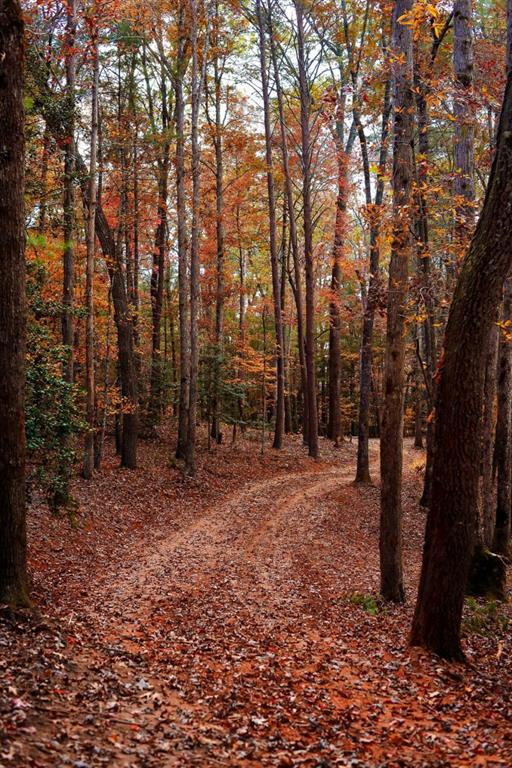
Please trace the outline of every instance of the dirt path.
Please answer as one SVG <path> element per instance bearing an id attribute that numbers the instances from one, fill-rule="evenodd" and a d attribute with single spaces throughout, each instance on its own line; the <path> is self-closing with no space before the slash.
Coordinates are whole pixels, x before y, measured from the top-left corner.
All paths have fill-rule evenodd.
<path id="1" fill-rule="evenodd" d="M 482 678 L 409 655 L 405 646 L 411 606 L 379 610 L 371 595 L 378 589 L 378 489 L 353 487 L 354 454 L 349 450 L 338 465 L 328 462 L 250 482 L 188 518 L 173 531 L 159 530 L 155 539 L 142 532 L 121 561 L 113 557 L 111 566 L 91 576 L 75 614 L 68 609 L 59 629 L 42 627 L 49 637 L 44 695 L 18 708 L 26 727 L 0 756 L 0 764 L 86 768 L 102 765 L 141 768 L 176 766 L 368 766 L 512 765 L 512 749 L 504 745 L 510 714 L 498 663 Z M 406 574 L 410 583 L 417 579 L 423 515 L 409 499 L 417 490 L 413 477 L 405 498 Z M 475 703 L 480 685 L 494 694 Z M 471 737 L 473 728 L 485 733 L 484 746 Z M 372 448 L 372 464 L 376 475 L 377 451 Z M 408 451 L 405 465 L 415 457 Z"/>

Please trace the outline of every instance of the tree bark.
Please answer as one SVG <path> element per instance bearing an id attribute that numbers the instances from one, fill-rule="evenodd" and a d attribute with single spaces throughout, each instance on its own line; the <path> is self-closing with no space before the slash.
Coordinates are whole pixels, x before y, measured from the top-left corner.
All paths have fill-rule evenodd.
<path id="1" fill-rule="evenodd" d="M 200 233 L 200 157 L 199 128 L 199 112 L 205 77 L 205 71 L 207 56 L 208 28 L 205 33 L 201 64 L 199 59 L 198 20 L 197 0 L 191 0 L 192 91 L 191 132 L 192 182 L 192 212 L 190 262 L 190 374 L 187 425 L 187 441 L 185 455 L 185 474 L 192 476 L 195 472 L 195 450 L 198 395 L 199 351 L 199 255 Z"/>
<path id="2" fill-rule="evenodd" d="M 279 274 L 277 235 L 276 212 L 273 165 L 272 139 L 266 49 L 265 30 L 260 0 L 256 0 L 256 13 L 258 21 L 259 35 L 260 72 L 264 110 L 265 142 L 265 150 L 269 223 L 269 239 L 273 297 L 275 337 L 276 393 L 275 426 L 273 448 L 280 449 L 282 445 L 285 418 L 284 399 L 284 342 L 281 306 L 281 294 Z"/>
<path id="3" fill-rule="evenodd" d="M 341 383 L 341 325 L 340 292 L 342 273 L 341 263 L 344 255 L 346 227 L 348 157 L 339 137 L 336 135 L 336 144 L 338 185 L 336 207 L 334 244 L 333 249 L 333 262 L 331 280 L 331 294 L 329 304 L 329 342 L 328 365 L 328 419 L 327 436 L 337 444 L 342 436 L 341 429 L 340 395 Z"/>
<path id="4" fill-rule="evenodd" d="M 493 324 L 488 340 L 485 370 L 484 405 L 482 436 L 482 479 L 481 512 L 482 516 L 481 537 L 484 548 L 490 549 L 492 545 L 495 524 L 494 485 L 494 418 L 497 377 L 497 373 L 499 330 L 497 326 Z"/>
<path id="5" fill-rule="evenodd" d="M 292 283 L 290 276 L 291 285 L 297 312 L 297 340 L 301 378 L 302 395 L 305 403 L 307 395 L 307 375 L 305 353 L 304 320 L 302 286 L 299 253 L 297 226 L 294 206 L 292 181 L 291 177 L 283 100 L 274 34 L 273 30 L 271 10 L 269 1 L 268 8 L 269 32 L 269 40 L 278 109 L 284 179 L 285 194 L 289 226 L 290 242 L 292 253 L 294 278 Z M 304 441 L 308 443 L 308 413 L 305 407 L 303 421 L 303 433 Z"/>
<path id="6" fill-rule="evenodd" d="M 98 32 L 95 19 L 92 20 L 93 27 L 91 35 L 93 62 L 90 153 L 88 201 L 86 229 L 86 307 L 87 311 L 86 326 L 86 414 L 88 429 L 85 440 L 83 475 L 85 479 L 91 479 L 94 467 L 94 438 L 96 425 L 95 402 L 95 370 L 94 347 L 94 311 L 95 227 L 97 184 L 98 103 L 99 67 Z"/>
<path id="7" fill-rule="evenodd" d="M 423 646 L 447 659 L 460 660 L 464 659 L 460 638 L 461 617 L 469 569 L 474 547 L 480 473 L 482 410 L 485 360 L 488 340 L 505 279 L 512 265 L 512 232 L 510 225 L 512 202 L 512 78 L 509 74 L 498 132 L 497 146 L 483 209 L 457 284 L 447 324 L 436 402 L 436 426 L 432 499 L 428 515 L 421 577 L 411 636 L 411 644 Z"/>
<path id="8" fill-rule="evenodd" d="M 509 277 L 505 282 L 503 303 L 502 322 L 506 326 L 505 333 L 501 333 L 499 341 L 497 385 L 497 416 L 495 450 L 495 457 L 497 472 L 497 497 L 495 523 L 492 548 L 494 552 L 505 556 L 509 554 L 511 528 L 512 480 L 512 343 L 505 334 L 509 334 L 512 323 L 512 282 Z"/>
<path id="9" fill-rule="evenodd" d="M 294 0 L 297 23 L 297 58 L 299 78 L 302 169 L 303 181 L 302 187 L 306 297 L 306 331 L 305 348 L 307 387 L 304 405 L 308 413 L 308 435 L 309 455 L 314 458 L 318 458 L 318 421 L 315 362 L 315 289 L 311 188 L 311 148 L 309 119 L 310 121 L 311 97 L 307 77 L 305 57 L 304 14 L 301 0 Z"/>
<path id="10" fill-rule="evenodd" d="M 180 348 L 180 380 L 176 458 L 185 460 L 188 431 L 188 415 L 190 388 L 190 339 L 188 293 L 188 237 L 186 215 L 185 139 L 185 107 L 183 89 L 183 82 L 188 66 L 187 43 L 187 21 L 184 4 L 180 1 L 178 15 L 178 37 L 176 59 L 176 73 L 174 78 L 175 108 L 174 118 L 176 135 L 176 197 L 178 260 L 178 292 Z"/>
<path id="11" fill-rule="evenodd" d="M 151 433 L 160 420 L 163 407 L 163 373 L 164 366 L 161 353 L 161 331 L 165 276 L 165 266 L 167 243 L 168 217 L 167 213 L 168 199 L 168 186 L 170 159 L 168 98 L 164 67 L 162 66 L 161 77 L 161 113 L 163 142 L 162 155 L 159 159 L 157 222 L 150 286 L 152 318 L 152 347 L 149 402 L 147 416 L 147 427 Z"/>
<path id="12" fill-rule="evenodd" d="M 372 356 L 374 324 L 378 298 L 380 250 L 378 241 L 385 185 L 384 181 L 388 152 L 389 121 L 391 112 L 391 80 L 387 79 L 385 87 L 382 116 L 378 179 L 373 204 L 370 209 L 370 244 L 369 277 L 367 297 L 363 318 L 361 338 L 360 367 L 360 390 L 358 420 L 358 435 L 357 464 L 355 482 L 365 484 L 371 483 L 369 464 L 369 422 L 372 387 Z M 379 434 L 380 436 L 380 426 L 378 422 Z"/>
<path id="13" fill-rule="evenodd" d="M 29 601 L 26 557 L 26 524 L 25 463 L 26 453 L 24 411 L 26 328 L 25 266 L 24 171 L 23 57 L 24 53 L 24 29 L 22 12 L 17 0 L 0 0 L 0 132 L 2 147 L 0 154 L 0 261 L 0 546 L 0 602 L 16 606 L 28 606 Z"/>
<path id="14" fill-rule="evenodd" d="M 474 222 L 473 202 L 474 198 L 474 133 L 473 110 L 469 103 L 473 85 L 473 58 L 472 0 L 455 0 L 453 16 L 454 38 L 454 75 L 455 79 L 454 114 L 455 120 L 454 143 L 455 178 L 454 185 L 456 220 L 455 239 L 455 269 L 464 255 Z"/>
<path id="15" fill-rule="evenodd" d="M 63 254 L 63 303 L 62 326 L 62 342 L 66 349 L 66 355 L 64 377 L 67 382 L 73 382 L 73 373 L 74 319 L 73 315 L 74 303 L 74 235 L 75 213 L 74 177 L 76 168 L 75 159 L 75 91 L 76 69 L 76 0 L 68 0 L 67 9 L 65 43 L 65 62 L 66 84 L 65 117 L 64 177 L 63 224 L 64 249 Z"/>
<path id="16" fill-rule="evenodd" d="M 405 599 L 402 558 L 402 514 L 401 501 L 404 391 L 405 381 L 406 323 L 409 265 L 412 251 L 411 217 L 413 163 L 412 149 L 414 122 L 412 40 L 412 30 L 398 20 L 411 9 L 412 0 L 396 0 L 394 8 L 392 49 L 396 57 L 393 68 L 393 99 L 394 121 L 393 152 L 393 235 L 389 273 L 384 390 L 384 404 L 381 431 L 381 508 L 380 541 L 381 593 L 385 600 L 401 602 Z"/>

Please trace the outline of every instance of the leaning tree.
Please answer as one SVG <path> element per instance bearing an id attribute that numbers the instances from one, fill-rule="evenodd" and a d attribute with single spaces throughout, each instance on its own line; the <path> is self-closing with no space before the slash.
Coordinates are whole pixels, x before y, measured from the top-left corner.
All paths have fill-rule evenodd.
<path id="1" fill-rule="evenodd" d="M 411 634 L 411 645 L 424 647 L 449 660 L 464 660 L 460 637 L 461 619 L 469 569 L 474 548 L 481 458 L 481 432 L 484 373 L 487 344 L 498 304 L 501 299 L 504 280 L 512 267 L 512 77 L 509 73 L 500 119 L 494 159 L 482 213 L 461 270 L 450 310 L 439 369 L 436 405 L 436 427 L 431 504 L 427 519 L 421 579 Z"/>

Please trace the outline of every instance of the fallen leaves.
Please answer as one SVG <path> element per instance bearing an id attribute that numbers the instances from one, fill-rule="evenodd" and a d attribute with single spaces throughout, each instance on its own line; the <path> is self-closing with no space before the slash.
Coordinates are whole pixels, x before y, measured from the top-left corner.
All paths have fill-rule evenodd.
<path id="1" fill-rule="evenodd" d="M 279 454 L 258 457 L 258 447 L 248 441 L 234 448 L 223 446 L 202 455 L 203 466 L 196 481 L 186 481 L 166 464 L 166 445 L 148 444 L 145 466 L 129 475 L 112 467 L 90 483 L 77 482 L 85 524 L 73 531 L 62 521 L 33 516 L 32 548 L 37 594 L 50 619 L 3 612 L 0 622 L 0 722 L 0 764 L 37 768 L 49 766 L 155 768 L 165 766 L 349 766 L 361 767 L 512 765 L 510 681 L 512 674 L 509 636 L 470 636 L 467 651 L 474 664 L 466 668 L 451 666 L 405 646 L 412 605 L 387 608 L 373 599 L 378 587 L 378 488 L 352 486 L 355 447 L 345 443 L 336 453 L 325 445 L 327 460 L 319 464 L 304 458 L 299 441 Z M 420 480 L 411 468 L 404 489 L 406 571 L 412 597 L 419 569 L 424 517 L 417 505 Z"/>

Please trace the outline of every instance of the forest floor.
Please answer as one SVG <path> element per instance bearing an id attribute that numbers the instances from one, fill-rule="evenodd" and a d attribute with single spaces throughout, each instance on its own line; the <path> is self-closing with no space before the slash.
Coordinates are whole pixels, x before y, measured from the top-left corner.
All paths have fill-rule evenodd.
<path id="1" fill-rule="evenodd" d="M 420 565 L 424 512 L 418 507 L 421 453 L 407 445 L 404 464 L 405 564 L 408 598 L 406 606 L 384 607 L 377 603 L 379 488 L 353 486 L 356 443 L 344 443 L 338 451 L 322 440 L 322 460 L 309 460 L 297 437 L 283 451 L 260 454 L 257 442 L 247 439 L 201 452 L 197 477 L 188 481 L 168 462 L 169 440 L 141 444 L 139 470 L 119 470 L 117 459 L 109 452 L 103 469 L 92 482 L 76 481 L 73 489 L 80 506 L 78 526 L 50 516 L 43 506 L 33 503 L 30 515 L 30 556 L 34 598 L 42 615 L 0 610 L 0 766 L 93 768 L 99 766 L 150 768 L 173 766 L 350 766 L 357 768 L 384 766 L 512 766 L 512 640 L 505 623 L 512 617 L 510 607 L 472 603 L 466 611 L 464 627 L 468 666 L 452 665 L 406 647 Z M 378 477 L 377 444 L 372 446 L 373 477 Z"/>

